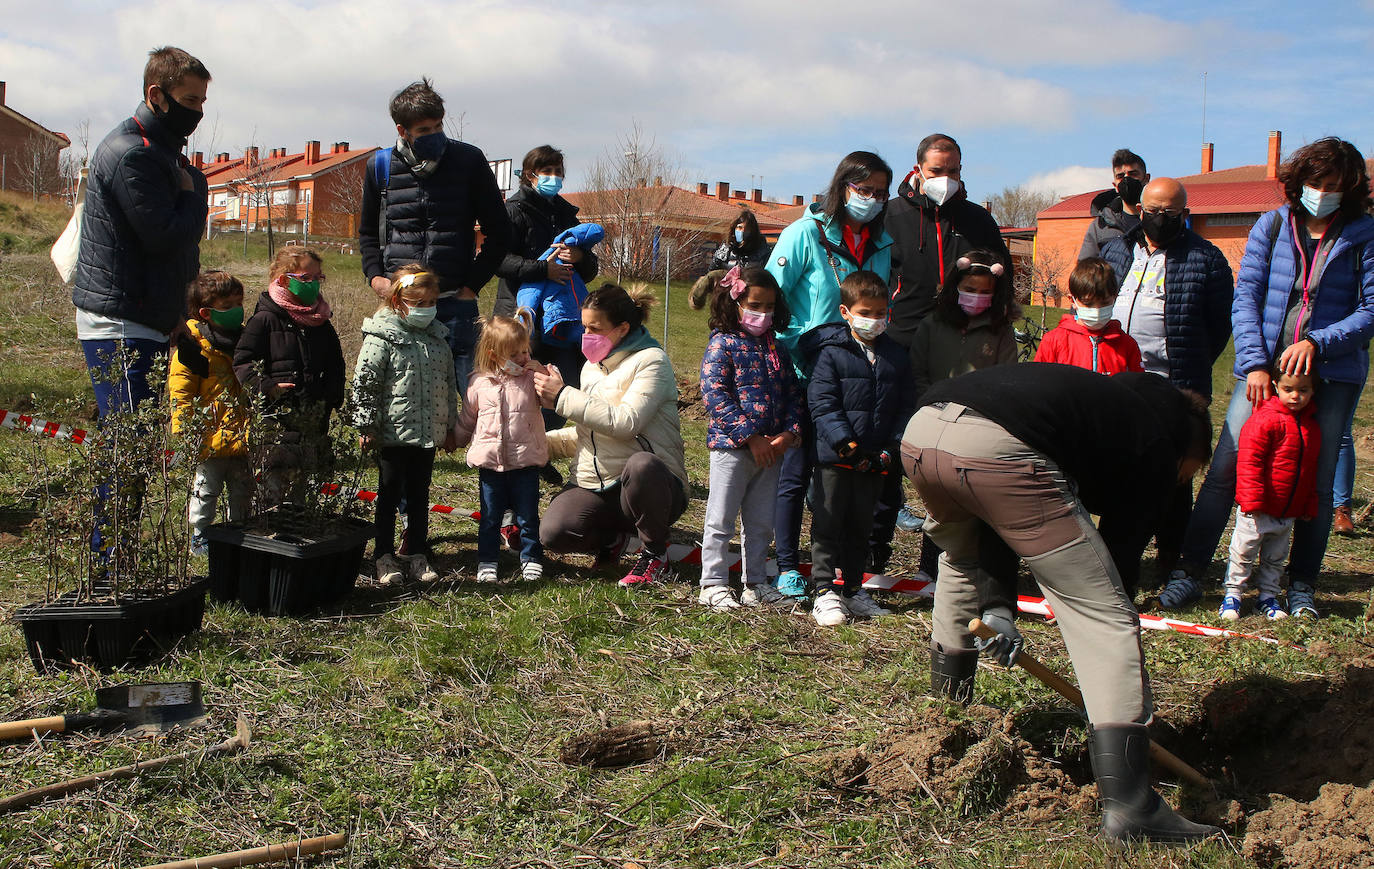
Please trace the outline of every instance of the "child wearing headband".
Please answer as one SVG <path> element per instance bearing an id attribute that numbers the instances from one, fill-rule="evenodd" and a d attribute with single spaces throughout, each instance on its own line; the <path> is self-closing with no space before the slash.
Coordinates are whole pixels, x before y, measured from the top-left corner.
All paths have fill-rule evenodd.
<path id="1" fill-rule="evenodd" d="M 773 536 L 779 463 L 785 450 L 801 443 L 802 393 L 786 349 L 776 341 L 776 333 L 787 326 L 787 315 L 775 278 L 761 267 L 742 270 L 736 265 L 723 277 L 712 298 L 709 325 L 712 330 L 701 366 L 701 390 L 708 417 L 707 437 L 710 454 L 710 482 L 703 536 L 700 603 L 717 611 L 790 601 L 767 580 L 767 550 Z M 738 518 L 742 526 L 743 590 L 738 601 L 728 581 L 732 559 L 728 549 Z"/>
<path id="2" fill-rule="evenodd" d="M 437 448 L 453 451 L 457 442 L 451 428 L 457 417 L 457 387 L 452 355 L 446 339 L 447 329 L 435 320 L 439 283 L 436 276 L 415 263 L 397 269 L 390 295 L 374 315 L 362 323 L 364 338 L 355 370 L 354 387 L 358 427 L 363 434 L 363 447 L 376 450 L 380 474 L 376 507 L 374 556 L 378 582 L 386 585 L 409 579 L 431 583 L 439 577 L 429 563 L 428 528 L 430 482 Z M 406 535 L 410 556 L 404 565 L 395 552 L 395 517 L 404 494 L 408 521 Z"/>
<path id="3" fill-rule="evenodd" d="M 946 273 L 938 293 L 933 311 L 916 328 L 911 349 L 912 375 L 921 396 L 935 383 L 978 369 L 1017 362 L 1017 349 L 1012 322 L 1020 313 L 1012 297 L 1012 284 L 998 255 L 988 249 L 973 249 L 961 255 Z M 916 579 L 930 582 L 936 577 L 939 548 L 924 534 L 920 566 Z M 1013 571 L 1016 562 L 1008 556 Z"/>

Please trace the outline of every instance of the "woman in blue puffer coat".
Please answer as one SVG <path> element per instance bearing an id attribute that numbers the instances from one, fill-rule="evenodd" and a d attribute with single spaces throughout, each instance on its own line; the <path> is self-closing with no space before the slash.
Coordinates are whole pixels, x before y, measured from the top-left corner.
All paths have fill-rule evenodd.
<path id="1" fill-rule="evenodd" d="M 1368 343 L 1374 335 L 1374 218 L 1369 217 L 1370 181 L 1363 156 L 1351 143 L 1326 137 L 1296 151 L 1278 172 L 1288 204 L 1262 216 L 1250 233 L 1240 267 L 1232 312 L 1236 357 L 1234 371 L 1237 382 L 1218 444 L 1191 518 L 1179 566 L 1161 597 L 1195 598 L 1201 594 L 1197 580 L 1212 558 L 1234 501 L 1238 435 L 1253 409 L 1275 392 L 1269 370 L 1275 360 L 1285 372 L 1317 373 L 1316 415 L 1322 433 L 1317 475 L 1320 504 L 1316 518 L 1296 523 L 1290 558 L 1288 607 L 1292 615 L 1316 618 L 1314 593 L 1328 541 L 1333 510 L 1332 486 L 1340 438 L 1351 424 L 1369 369 Z"/>

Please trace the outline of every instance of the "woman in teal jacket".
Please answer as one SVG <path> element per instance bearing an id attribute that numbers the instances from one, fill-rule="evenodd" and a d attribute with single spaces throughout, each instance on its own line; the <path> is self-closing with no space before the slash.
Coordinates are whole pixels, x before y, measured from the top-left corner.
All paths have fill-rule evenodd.
<path id="1" fill-rule="evenodd" d="M 841 281 L 855 270 L 871 271 L 886 283 L 890 272 L 892 239 L 882 225 L 893 171 L 878 154 L 855 150 L 839 163 L 822 203 L 813 203 L 804 215 L 782 231 L 766 269 L 777 279 L 790 314 L 789 327 L 777 337 L 787 348 L 802 379 L 807 378 L 812 362 L 798 345 L 802 334 L 828 323 L 843 322 L 839 312 Z M 807 598 L 806 584 L 798 569 L 802 510 L 814 463 L 811 425 L 803 425 L 803 445 L 788 450 L 781 461 L 775 516 L 778 591 L 799 599 Z"/>

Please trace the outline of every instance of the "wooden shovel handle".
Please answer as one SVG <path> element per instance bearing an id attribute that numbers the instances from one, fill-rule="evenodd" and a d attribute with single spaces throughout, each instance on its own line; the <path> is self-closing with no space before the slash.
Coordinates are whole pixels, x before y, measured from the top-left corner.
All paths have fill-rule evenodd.
<path id="1" fill-rule="evenodd" d="M 221 867 L 238 867 L 319 854 L 344 847 L 348 841 L 348 834 L 333 834 L 314 838 L 297 840 L 239 851 L 146 866 L 141 869 L 217 869 Z"/>
<path id="2" fill-rule="evenodd" d="M 61 715 L 47 717 L 0 723 L 0 740 L 22 739 L 28 737 L 35 731 L 40 735 L 63 732 L 66 728 L 66 716 Z"/>
<path id="3" fill-rule="evenodd" d="M 1086 709 L 1082 694 L 1077 687 L 1043 664 L 1023 649 L 1017 658 L 1016 664 L 1054 690 L 1081 710 Z M 1212 782 L 1195 769 L 1151 739 L 1150 744 L 1151 757 L 1154 762 L 1171 770 L 1193 784 L 1209 789 L 1213 787 Z M 998 633 L 977 618 L 973 618 L 968 625 L 969 631 L 980 638 L 989 639 L 996 637 Z"/>

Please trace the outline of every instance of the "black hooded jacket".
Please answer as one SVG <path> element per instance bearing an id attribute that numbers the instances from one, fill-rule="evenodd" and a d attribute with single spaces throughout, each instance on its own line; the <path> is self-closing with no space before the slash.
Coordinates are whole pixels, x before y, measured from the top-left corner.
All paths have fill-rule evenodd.
<path id="1" fill-rule="evenodd" d="M 1114 188 L 1099 192 L 1091 202 L 1090 210 L 1094 219 L 1085 232 L 1084 239 L 1078 256 L 1078 260 L 1101 256 L 1101 249 L 1110 240 L 1122 237 L 1135 229 L 1140 223 L 1139 218 L 1125 212 L 1123 201 Z"/>
<path id="2" fill-rule="evenodd" d="M 964 253 L 975 248 L 991 250 L 1000 256 L 1007 270 L 1001 280 L 1011 281 L 1010 254 L 996 221 L 987 210 L 969 201 L 962 192 L 952 200 L 938 207 L 912 186 L 909 178 L 900 184 L 897 195 L 887 204 L 885 226 L 893 240 L 891 273 L 889 280 L 891 295 L 889 335 L 904 347 L 910 348 L 917 326 L 934 308 L 936 295 L 945 271 Z"/>
<path id="3" fill-rule="evenodd" d="M 506 200 L 505 204 L 512 230 L 510 246 L 496 272 L 500 279 L 494 309 L 496 315 L 512 316 L 516 309 L 516 295 L 521 285 L 547 278 L 547 264 L 537 259 L 560 233 L 578 224 L 578 208 L 559 195 L 549 199 L 523 184 Z M 598 258 L 592 250 L 584 250 L 582 259 L 573 267 L 586 284 L 594 280 L 599 270 Z"/>

